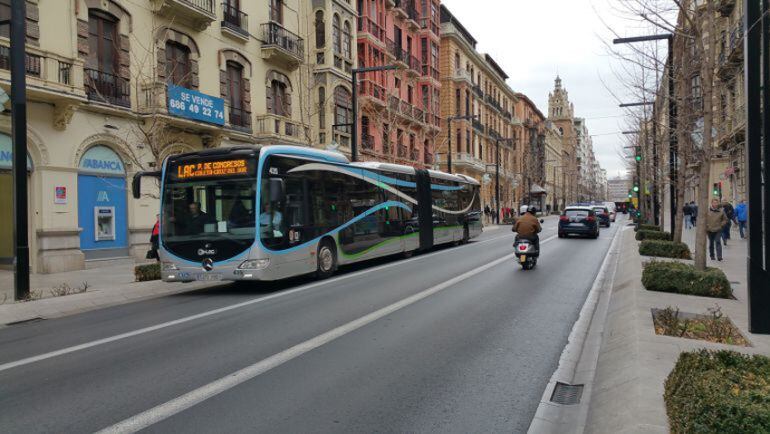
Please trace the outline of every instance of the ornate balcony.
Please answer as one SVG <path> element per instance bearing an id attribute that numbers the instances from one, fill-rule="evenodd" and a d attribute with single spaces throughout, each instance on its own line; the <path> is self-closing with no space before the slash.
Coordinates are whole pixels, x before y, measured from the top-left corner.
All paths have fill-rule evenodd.
<path id="1" fill-rule="evenodd" d="M 423 110 L 418 108 L 413 105 L 394 96 L 390 96 L 388 106 L 389 110 L 399 115 L 407 121 L 421 125 L 425 124 L 425 113 Z"/>
<path id="2" fill-rule="evenodd" d="M 248 21 L 248 15 L 229 3 L 222 3 L 223 17 L 221 24 L 223 32 L 227 33 L 233 36 L 246 40 L 249 38 Z"/>
<path id="3" fill-rule="evenodd" d="M 381 106 L 385 106 L 386 96 L 386 92 L 384 87 L 370 80 L 363 80 L 359 82 L 359 97 L 364 98 L 370 99 L 374 103 Z"/>
<path id="4" fill-rule="evenodd" d="M 181 23 L 189 26 L 199 31 L 205 30 L 212 22 L 216 20 L 215 0 L 153 0 L 156 9 L 159 14 L 163 15 L 177 23 Z"/>
<path id="5" fill-rule="evenodd" d="M 473 84 L 475 85 L 472 85 L 472 90 L 475 95 L 480 98 L 484 98 L 484 93 L 480 85 L 476 84 Z"/>
<path id="6" fill-rule="evenodd" d="M 452 79 L 456 81 L 465 81 L 468 85 L 473 86 L 473 77 L 470 72 L 462 68 L 455 68 L 452 75 Z"/>
<path id="7" fill-rule="evenodd" d="M 459 153 L 453 153 L 453 162 L 456 166 L 461 167 L 465 167 L 478 172 L 484 172 L 485 168 L 485 165 L 482 159 L 476 157 L 468 153 L 463 152 Z"/>
<path id="8" fill-rule="evenodd" d="M 358 24 L 357 28 L 360 35 L 365 34 L 371 35 L 375 39 L 381 42 L 385 41 L 385 30 L 370 18 L 365 16 L 360 16 L 358 19 Z"/>
<path id="9" fill-rule="evenodd" d="M 264 141 L 266 143 L 304 143 L 306 140 L 306 134 L 309 130 L 308 126 L 304 125 L 289 118 L 271 114 L 256 117 L 254 133 L 258 140 Z"/>
<path id="10" fill-rule="evenodd" d="M 94 69 L 85 68 L 85 88 L 88 99 L 96 101 L 124 107 L 130 107 L 130 85 L 129 81 L 117 75 Z"/>
<path id="11" fill-rule="evenodd" d="M 438 23 L 434 21 L 427 17 L 424 17 L 420 19 L 420 25 L 422 29 L 429 30 L 435 35 L 438 36 L 440 33 L 440 27 Z"/>
<path id="12" fill-rule="evenodd" d="M 286 29 L 279 24 L 272 21 L 261 25 L 262 45 L 262 57 L 267 60 L 291 69 L 296 69 L 303 60 L 304 52 L 304 42 L 302 38 Z"/>

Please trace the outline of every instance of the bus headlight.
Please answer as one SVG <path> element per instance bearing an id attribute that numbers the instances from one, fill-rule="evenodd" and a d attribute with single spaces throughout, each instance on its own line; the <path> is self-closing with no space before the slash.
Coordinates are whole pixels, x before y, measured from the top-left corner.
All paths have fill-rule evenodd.
<path id="1" fill-rule="evenodd" d="M 253 259 L 251 260 L 247 260 L 240 264 L 238 268 L 244 270 L 242 269 L 256 270 L 260 270 L 268 267 L 270 260 L 268 259 Z"/>
<path id="2" fill-rule="evenodd" d="M 170 262 L 162 262 L 161 267 L 162 271 L 171 271 L 178 270 L 178 268 L 174 263 Z"/>

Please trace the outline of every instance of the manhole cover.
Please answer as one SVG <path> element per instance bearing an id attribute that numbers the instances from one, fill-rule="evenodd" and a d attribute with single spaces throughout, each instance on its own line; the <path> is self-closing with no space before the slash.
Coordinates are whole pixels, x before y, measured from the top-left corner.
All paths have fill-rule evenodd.
<path id="1" fill-rule="evenodd" d="M 571 385 L 559 382 L 558 381 L 551 397 L 550 401 L 558 404 L 567 405 L 574 405 L 579 403 L 581 398 L 584 385 Z"/>

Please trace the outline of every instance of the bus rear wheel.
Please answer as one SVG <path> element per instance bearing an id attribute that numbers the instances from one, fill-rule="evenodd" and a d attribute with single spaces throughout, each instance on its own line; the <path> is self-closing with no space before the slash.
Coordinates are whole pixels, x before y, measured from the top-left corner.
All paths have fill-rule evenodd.
<path id="1" fill-rule="evenodd" d="M 330 277 L 336 269 L 337 265 L 337 260 L 336 251 L 331 242 L 324 240 L 319 246 L 317 256 L 317 269 L 316 274 L 318 278 L 323 279 Z"/>

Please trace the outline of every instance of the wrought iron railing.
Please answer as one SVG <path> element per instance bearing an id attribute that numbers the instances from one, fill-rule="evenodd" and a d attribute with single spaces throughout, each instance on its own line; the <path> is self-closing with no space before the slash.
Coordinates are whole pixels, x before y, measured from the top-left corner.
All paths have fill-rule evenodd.
<path id="1" fill-rule="evenodd" d="M 214 13 L 214 0 L 175 0 L 180 2 L 194 7 L 209 13 Z"/>
<path id="2" fill-rule="evenodd" d="M 25 68 L 27 75 L 38 77 L 41 77 L 41 62 L 42 56 L 30 53 L 25 53 Z M 0 46 L 0 69 L 6 70 L 10 70 L 10 50 L 8 46 Z"/>
<path id="3" fill-rule="evenodd" d="M 358 17 L 358 32 L 368 33 L 380 40 L 384 41 L 385 37 L 385 33 L 383 28 L 376 23 L 370 18 L 365 16 Z"/>
<path id="4" fill-rule="evenodd" d="M 248 35 L 248 15 L 240 10 L 231 3 L 227 2 L 222 3 L 223 13 L 223 20 L 222 22 L 224 26 L 244 34 Z"/>
<path id="5" fill-rule="evenodd" d="M 261 25 L 262 38 L 264 47 L 276 46 L 286 51 L 301 60 L 304 53 L 304 42 L 302 38 L 286 29 L 279 24 L 272 21 Z"/>
<path id="6" fill-rule="evenodd" d="M 89 99 L 108 103 L 125 107 L 130 107 L 130 81 L 117 75 L 94 69 L 85 68 L 85 87 L 86 93 Z"/>

